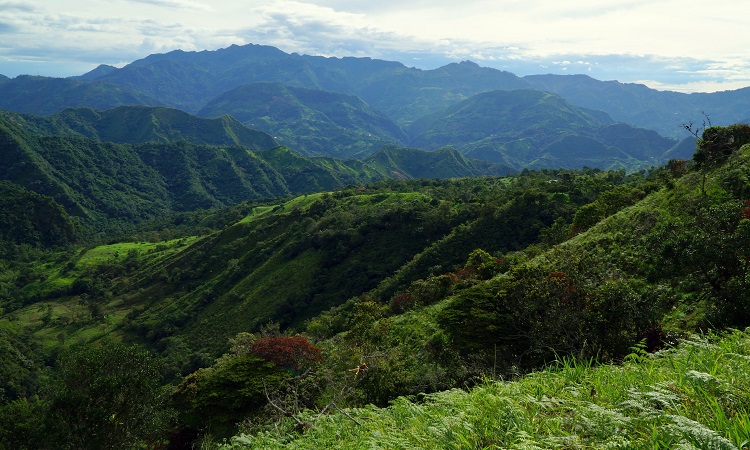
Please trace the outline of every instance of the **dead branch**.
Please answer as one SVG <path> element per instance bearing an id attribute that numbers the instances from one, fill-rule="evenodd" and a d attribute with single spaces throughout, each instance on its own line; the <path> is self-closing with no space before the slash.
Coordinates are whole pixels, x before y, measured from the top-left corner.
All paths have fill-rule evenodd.
<path id="1" fill-rule="evenodd" d="M 297 423 L 297 426 L 303 429 L 307 429 L 312 428 L 313 424 L 314 423 L 303 421 L 293 414 L 287 411 L 280 406 L 275 403 L 270 397 L 267 391 L 265 381 L 263 379 L 264 393 L 270 405 L 280 412 L 283 416 L 290 417 Z"/>

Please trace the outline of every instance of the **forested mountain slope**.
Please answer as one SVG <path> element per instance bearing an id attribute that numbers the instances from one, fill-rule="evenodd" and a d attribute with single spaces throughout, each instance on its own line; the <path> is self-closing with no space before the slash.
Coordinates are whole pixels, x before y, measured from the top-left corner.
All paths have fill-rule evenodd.
<path id="1" fill-rule="evenodd" d="M 297 149 L 307 155 L 322 155 L 342 158 L 367 156 L 384 145 L 404 145 L 407 140 L 403 131 L 385 115 L 368 105 L 357 97 L 318 90 L 286 86 L 276 83 L 256 83 L 229 90 L 211 101 L 196 114 L 205 117 L 215 117 L 228 114 L 247 125 L 264 131 L 274 136 L 287 146 Z"/>
<path id="2" fill-rule="evenodd" d="M 585 75 L 549 75 L 530 75 L 522 78 L 532 87 L 556 93 L 576 105 L 597 110 L 605 111 L 615 120 L 654 130 L 663 136 L 680 139 L 686 137 L 682 125 L 690 123 L 700 123 L 707 114 L 714 125 L 729 125 L 733 123 L 747 123 L 745 119 L 750 109 L 750 88 L 711 93 L 684 93 L 655 90 L 641 84 L 597 80 Z"/>
<path id="3" fill-rule="evenodd" d="M 625 124 L 613 124 L 610 118 L 577 107 L 557 95 L 535 90 L 516 90 L 512 91 L 493 91 L 480 94 L 458 103 L 443 111 L 424 117 L 413 124 L 409 129 L 412 145 L 429 149 L 449 145 L 454 146 L 469 157 L 503 163 L 517 169 L 528 167 L 564 167 L 633 168 L 666 162 L 663 154 L 676 145 L 676 141 L 664 138 L 652 131 L 634 128 Z"/>
<path id="4" fill-rule="evenodd" d="M 23 75 L 10 79 L 6 79 L 0 86 L 0 109 L 15 111 L 29 114 L 48 115 L 72 107 L 86 107 L 98 109 L 107 109 L 122 105 L 130 105 L 134 104 L 155 106 L 164 104 L 161 101 L 144 93 L 138 89 L 130 89 L 115 85 L 94 81 L 88 81 Z"/>
<path id="5" fill-rule="evenodd" d="M 69 214 L 82 219 L 85 226 L 105 231 L 135 224 L 171 213 L 233 205 L 248 200 L 267 199 L 336 188 L 390 178 L 443 178 L 508 173 L 508 167 L 468 160 L 453 151 L 431 152 L 395 147 L 383 151 L 389 158 L 376 157 L 364 161 L 302 156 L 287 148 L 276 146 L 270 135 L 248 128 L 226 116 L 216 119 L 201 119 L 177 110 L 157 107 L 120 107 L 110 110 L 70 109 L 49 117 L 30 116 L 4 112 L 0 115 L 0 180 L 6 180 L 53 199 L 65 208 Z"/>
<path id="6" fill-rule="evenodd" d="M 210 119 L 199 118 L 178 110 L 162 107 L 134 106 L 121 106 L 105 110 L 96 110 L 88 108 L 69 108 L 48 117 L 15 114 L 8 112 L 0 112 L 7 120 L 11 120 L 33 134 L 60 136 L 76 136 L 106 142 L 137 144 L 149 142 L 162 142 L 187 141 L 195 144 L 244 146 L 252 150 L 264 150 L 278 145 L 272 137 L 260 131 L 247 127 L 230 117 L 226 116 Z"/>

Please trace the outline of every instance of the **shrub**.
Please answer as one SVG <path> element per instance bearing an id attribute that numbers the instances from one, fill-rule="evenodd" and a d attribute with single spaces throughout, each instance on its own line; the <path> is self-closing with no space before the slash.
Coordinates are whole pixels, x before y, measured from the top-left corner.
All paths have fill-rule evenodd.
<path id="1" fill-rule="evenodd" d="M 303 336 L 300 335 L 290 336 L 264 337 L 257 340 L 251 344 L 251 352 L 258 357 L 289 370 L 298 371 L 307 367 L 323 362 L 322 350 L 312 344 Z"/>

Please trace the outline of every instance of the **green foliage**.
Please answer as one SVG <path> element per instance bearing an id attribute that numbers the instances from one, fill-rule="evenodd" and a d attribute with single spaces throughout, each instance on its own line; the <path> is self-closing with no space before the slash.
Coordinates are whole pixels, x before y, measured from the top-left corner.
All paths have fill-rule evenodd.
<path id="1" fill-rule="evenodd" d="M 714 126 L 704 129 L 701 137 L 696 144 L 696 149 L 693 159 L 695 161 L 696 167 L 700 168 L 713 166 L 725 160 L 729 156 L 737 151 L 744 145 L 750 142 L 750 127 L 746 124 L 737 124 L 724 127 Z"/>
<path id="2" fill-rule="evenodd" d="M 604 192 L 593 202 L 583 206 L 577 210 L 572 222 L 572 231 L 576 233 L 584 231 L 588 229 L 606 217 L 622 209 L 635 203 L 645 197 L 645 192 L 640 188 L 628 186 L 618 186 L 610 190 Z"/>
<path id="3" fill-rule="evenodd" d="M 750 298 L 748 294 L 748 261 L 750 245 L 750 222 L 743 216 L 743 204 L 736 200 L 712 205 L 693 205 L 692 214 L 679 221 L 664 222 L 652 236 L 652 244 L 655 251 L 652 255 L 652 266 L 659 269 L 659 277 L 671 279 L 682 278 L 696 290 L 711 298 L 711 311 L 708 320 L 715 325 L 743 326 L 750 321 Z"/>
<path id="4" fill-rule="evenodd" d="M 243 355 L 228 355 L 216 362 L 213 366 L 201 369 L 187 376 L 175 389 L 172 395 L 172 403 L 178 411 L 180 422 L 184 425 L 203 432 L 209 432 L 221 436 L 228 436 L 236 430 L 235 426 L 245 418 L 261 409 L 267 403 L 266 392 L 275 389 L 284 378 L 288 376 L 285 370 L 272 363 L 251 354 Z"/>
<path id="5" fill-rule="evenodd" d="M 159 366 L 151 354 L 141 348 L 115 343 L 104 342 L 99 345 L 80 347 L 64 352 L 60 357 L 46 396 L 49 406 L 46 423 L 45 439 L 50 447 L 82 449 L 113 449 L 138 447 L 144 440 L 157 439 L 164 434 L 169 418 L 169 410 L 165 409 L 165 400 L 160 387 Z"/>
<path id="6" fill-rule="evenodd" d="M 15 400 L 31 397 L 36 394 L 39 387 L 39 380 L 41 364 L 40 359 L 41 353 L 35 340 L 21 332 L 18 327 L 5 320 L 0 320 L 0 407 Z"/>
<path id="7" fill-rule="evenodd" d="M 27 244 L 36 247 L 63 246 L 76 240 L 76 229 L 68 213 L 52 199 L 35 193 L 20 186 L 6 181 L 0 181 L 0 246 L 4 243 L 11 243 L 17 245 Z"/>
<path id="8" fill-rule="evenodd" d="M 20 398 L 9 403 L 0 405 L 0 449 L 15 450 L 29 450 L 52 449 L 57 447 L 47 440 L 46 433 L 47 433 L 45 419 L 49 412 L 49 405 L 35 398 L 30 399 Z"/>
<path id="9" fill-rule="evenodd" d="M 591 263 L 568 253 L 567 264 L 550 273 L 546 268 L 528 265 L 514 268 L 506 275 L 458 293 L 440 315 L 439 322 L 452 337 L 457 350 L 483 357 L 486 366 L 507 372 L 514 370 L 513 366 L 524 368 L 537 367 L 562 355 L 570 355 L 612 357 L 622 356 L 638 334 L 644 332 L 650 324 L 658 320 L 663 312 L 648 295 L 632 282 L 615 276 L 595 273 Z"/>

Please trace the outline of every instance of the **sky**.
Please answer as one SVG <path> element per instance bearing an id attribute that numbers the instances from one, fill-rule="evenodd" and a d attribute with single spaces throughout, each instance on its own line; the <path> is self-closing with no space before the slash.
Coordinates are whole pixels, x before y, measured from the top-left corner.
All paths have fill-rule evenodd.
<path id="1" fill-rule="evenodd" d="M 596 79 L 640 83 L 656 89 L 686 92 L 713 92 L 750 86 L 750 0 L 493 0 L 150 0 L 0 0 L 0 74 L 11 77 L 23 74 L 63 77 L 82 74 L 103 63 L 119 67 L 153 53 L 164 53 L 172 50 L 201 51 L 251 43 L 274 46 L 288 53 L 342 57 L 357 56 L 397 61 L 411 67 L 430 69 L 467 59 L 480 65 L 509 71 L 521 76 L 533 74 L 587 74 Z"/>

